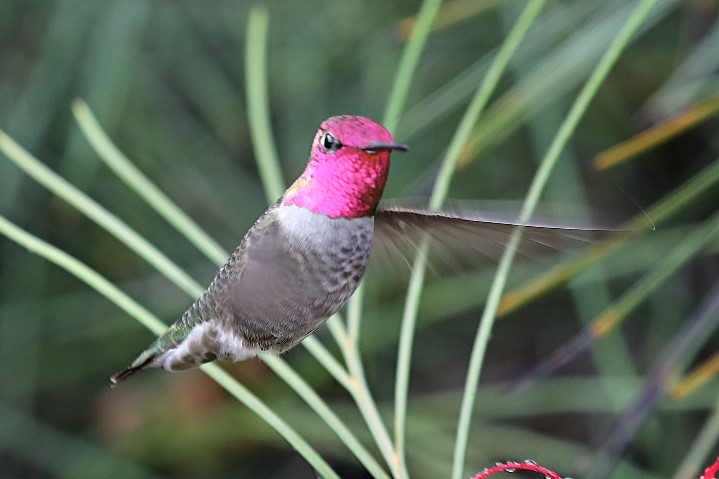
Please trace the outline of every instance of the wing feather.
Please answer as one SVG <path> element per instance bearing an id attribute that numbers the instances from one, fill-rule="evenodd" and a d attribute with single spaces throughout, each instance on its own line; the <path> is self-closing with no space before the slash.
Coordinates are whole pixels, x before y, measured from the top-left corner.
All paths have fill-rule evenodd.
<path id="1" fill-rule="evenodd" d="M 391 257 L 396 264 L 398 255 L 409 266 L 423 240 L 429 241 L 430 251 L 430 266 L 435 270 L 447 269 L 456 270 L 479 266 L 497 261 L 507 246 L 513 230 L 519 226 L 524 228 L 521 241 L 516 252 L 520 255 L 539 261 L 549 254 L 575 249 L 579 246 L 594 242 L 603 233 L 618 230 L 608 227 L 582 224 L 572 225 L 546 220 L 518 221 L 515 216 L 505 213 L 490 213 L 474 208 L 471 203 L 451 203 L 448 209 L 441 211 L 432 211 L 419 205 L 416 200 L 381 204 L 375 214 L 375 236 L 372 255 L 380 257 L 383 264 Z"/>

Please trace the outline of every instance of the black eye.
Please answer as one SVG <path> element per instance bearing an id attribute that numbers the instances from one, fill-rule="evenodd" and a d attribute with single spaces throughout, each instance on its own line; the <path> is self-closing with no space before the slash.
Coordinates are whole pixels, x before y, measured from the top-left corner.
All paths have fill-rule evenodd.
<path id="1" fill-rule="evenodd" d="M 325 132 L 320 141 L 322 146 L 326 151 L 331 152 L 337 151 L 342 145 L 331 133 Z"/>

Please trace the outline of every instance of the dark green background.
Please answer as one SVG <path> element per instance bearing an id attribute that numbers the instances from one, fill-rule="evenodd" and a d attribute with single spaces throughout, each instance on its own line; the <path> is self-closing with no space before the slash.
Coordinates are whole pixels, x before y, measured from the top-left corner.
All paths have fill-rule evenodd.
<path id="1" fill-rule="evenodd" d="M 0 1 L 0 128 L 50 167 L 121 218 L 205 284 L 216 268 L 113 176 L 87 144 L 71 115 L 71 101 L 84 98 L 120 149 L 225 248 L 232 249 L 266 205 L 250 142 L 245 93 L 244 50 L 249 1 L 20 1 Z M 150 333 L 74 277 L 2 238 L 0 242 L 0 477 L 314 477 L 310 467 L 274 432 L 200 373 L 145 372 L 112 392 L 107 380 L 153 338 Z M 484 369 L 469 450 L 468 468 L 475 472 L 497 460 L 532 458 L 567 475 L 577 475 L 577 456 L 593 448 L 626 402 L 614 404 L 611 398 L 628 397 L 713 283 L 719 270 L 711 248 L 664 283 L 631 316 L 619 334 L 522 397 L 503 398 L 497 385 L 515 378 L 557 347 L 626 290 L 717 207 L 716 187 L 659 229 L 617 253 L 582 282 L 556 291 L 497 322 Z M 610 74 L 566 149 L 544 198 L 549 202 L 577 206 L 589 201 L 591 210 L 624 220 L 659 200 L 716 159 L 719 148 L 716 118 L 610 172 L 596 172 L 591 163 L 596 154 L 695 103 L 716 94 L 719 51 L 716 2 L 663 1 Z M 400 22 L 417 12 L 419 1 L 269 1 L 268 84 L 273 129 L 286 183 L 302 171 L 317 124 L 330 115 L 357 114 L 381 120 L 404 44 Z M 590 71 L 625 18 L 626 1 L 550 1 L 525 41 L 479 124 L 483 147 L 466 156 L 449 193 L 454 198 L 521 200 L 548 145 Z M 458 20 L 432 33 L 417 69 L 396 138 L 411 145 L 411 152 L 394 158 L 386 197 L 426 196 L 461 115 L 484 73 L 475 66 L 495 52 L 518 14 L 522 1 L 497 1 L 474 13 L 477 2 L 453 1 Z M 430 276 L 422 305 L 412 371 L 408 447 L 412 477 L 448 476 L 456 417 L 468 359 L 492 267 L 474 271 Z M 91 266 L 169 323 L 189 305 L 187 297 L 111 236 L 0 158 L 0 214 Z M 717 389 L 716 381 L 683 403 L 663 402 L 622 460 L 635 477 L 670 477 L 712 409 Z M 391 411 L 397 337 L 405 291 L 404 281 L 369 275 L 363 342 L 367 375 L 381 405 Z M 341 444 L 286 386 L 256 360 L 227 368 L 301 432 L 344 477 L 365 477 Z M 368 437 L 352 401 L 302 349 L 298 348 L 285 356 L 361 436 Z M 510 278 L 511 287 L 559 258 L 521 259 Z M 715 337 L 697 354 L 704 358 L 717 349 Z"/>

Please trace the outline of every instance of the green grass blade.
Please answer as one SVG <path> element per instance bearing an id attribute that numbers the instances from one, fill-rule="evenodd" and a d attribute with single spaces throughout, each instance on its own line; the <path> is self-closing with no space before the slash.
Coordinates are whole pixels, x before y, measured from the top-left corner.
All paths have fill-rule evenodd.
<path id="1" fill-rule="evenodd" d="M 245 59 L 246 83 L 246 93 L 248 105 L 249 124 L 252 142 L 268 202 L 272 203 L 283 194 L 285 188 L 276 150 L 271 132 L 271 123 L 269 111 L 269 98 L 267 86 L 266 48 L 269 17 L 266 7 L 257 5 L 250 10 L 247 30 Z"/>
<path id="2" fill-rule="evenodd" d="M 350 376 L 345 369 L 339 362 L 320 342 L 315 336 L 309 336 L 302 341 L 302 344 L 319 363 L 322 364 L 335 379 L 341 385 L 348 391 L 352 388 Z"/>
<path id="3" fill-rule="evenodd" d="M 360 355 L 356 346 L 352 346 L 343 350 L 349 371 L 353 378 L 354 387 L 350 391 L 376 443 L 395 479 L 408 479 L 409 475 L 398 458 L 390 437 L 385 426 L 373 397 L 368 387 Z"/>
<path id="4" fill-rule="evenodd" d="M 420 57 L 428 38 L 432 25 L 442 3 L 442 0 L 425 0 L 421 7 L 409 41 L 405 49 L 397 71 L 395 79 L 383 120 L 384 125 L 391 131 L 395 131 L 405 104 L 410 85 Z M 406 459 L 404 414 L 406 410 L 406 384 L 404 390 L 404 402 L 398 402 L 395 396 L 395 413 L 394 444 L 395 454 L 399 461 L 399 468 L 405 475 L 407 470 Z M 349 306 L 349 328 L 351 337 L 356 348 L 359 338 L 359 324 L 361 316 L 361 304 L 363 293 L 363 287 L 353 297 Z M 404 413 L 400 417 L 397 413 L 398 409 Z M 399 383 L 395 383 L 398 388 Z"/>
<path id="5" fill-rule="evenodd" d="M 409 478 L 406 466 L 397 456 L 397 452 L 383 421 L 376 403 L 367 383 L 359 348 L 359 330 L 361 315 L 361 301 L 357 300 L 349 303 L 349 317 L 347 330 L 345 330 L 340 316 L 336 314 L 328 320 L 328 327 L 339 345 L 343 355 L 351 378 L 348 390 L 352 396 L 375 442 L 392 473 L 394 478 Z"/>
<path id="6" fill-rule="evenodd" d="M 528 220 L 536 206 L 539 197 L 562 150 L 591 101 L 617 59 L 641 24 L 656 0 L 643 0 L 637 6 L 613 41 L 582 89 L 541 163 L 531 185 L 520 214 L 520 222 Z M 472 413 L 476 396 L 476 391 L 485 354 L 500 298 L 505 285 L 515 252 L 521 238 L 522 228 L 516 228 L 513 233 L 508 245 L 500 261 L 480 323 L 473 347 L 464 390 L 458 424 L 453 465 L 452 479 L 458 479 L 464 475 L 465 457 Z"/>
<path id="7" fill-rule="evenodd" d="M 383 119 L 384 126 L 393 133 L 396 129 L 403 110 L 415 70 L 437 14 L 443 0 L 425 0 L 420 9 L 410 38 L 405 48 L 397 70 L 395 80 L 390 94 L 388 104 Z"/>
<path id="8" fill-rule="evenodd" d="M 389 476 L 349 429 L 319 396 L 300 376 L 277 357 L 268 355 L 263 358 L 264 362 L 288 384 L 304 398 L 310 406 L 327 424 L 337 435 L 340 439 L 355 455 L 374 478 L 389 479 Z"/>
<path id="9" fill-rule="evenodd" d="M 109 281 L 95 271 L 63 251 L 24 231 L 0 215 L 0 234 L 56 265 L 69 272 L 115 304 L 141 324 L 157 335 L 162 334 L 166 329 L 166 325 Z"/>
<path id="10" fill-rule="evenodd" d="M 618 301 L 607 308 L 592 322 L 591 329 L 596 332 L 605 332 L 612 329 L 637 307 L 647 296 L 653 292 L 679 268 L 697 255 L 700 250 L 719 235 L 719 215 L 716 215 L 709 220 L 705 226 L 694 231 L 688 236 L 630 289 L 622 295 Z"/>
<path id="11" fill-rule="evenodd" d="M 416 136 L 431 126 L 440 123 L 451 112 L 460 108 L 475 93 L 477 83 L 484 77 L 492 59 L 496 56 L 498 47 L 487 52 L 462 72 L 458 73 L 449 81 L 429 94 L 407 110 L 400 127 L 400 132 L 404 138 Z M 599 6 L 594 2 L 584 2 L 572 2 L 561 8 L 548 9 L 545 14 L 534 22 L 533 27 L 527 35 L 527 39 L 513 57 L 517 64 L 531 64 L 533 60 L 543 55 L 542 45 L 553 44 L 577 29 L 577 25 L 582 25 L 588 22 L 587 18 Z"/>
<path id="12" fill-rule="evenodd" d="M 362 303 L 364 292 L 364 283 L 362 282 L 348 302 L 347 313 L 347 336 L 353 345 L 353 347 L 359 347 L 360 334 L 362 315 Z"/>
<path id="13" fill-rule="evenodd" d="M 194 298 L 200 295 L 203 289 L 199 284 L 170 260 L 160 251 L 118 218 L 36 159 L 0 130 L 0 150 L 14 163 L 33 179 L 83 213 L 130 248 L 185 292 Z"/>
<path id="14" fill-rule="evenodd" d="M 560 284 L 563 284 L 585 271 L 606 255 L 625 244 L 628 240 L 635 236 L 634 231 L 640 231 L 646 228 L 647 216 L 657 226 L 672 217 L 693 201 L 708 191 L 719 182 L 719 161 L 715 161 L 647 210 L 627 223 L 628 233 L 621 234 L 608 241 L 592 247 L 587 253 L 575 260 L 561 264 L 535 277 L 513 290 L 508 292 L 503 296 L 498 312 L 500 316 L 508 313 L 526 304 Z"/>
<path id="15" fill-rule="evenodd" d="M 715 447 L 719 438 L 719 397 L 710 415 L 699 433 L 692 443 L 687 448 L 687 454 L 682 461 L 674 474 L 673 479 L 693 479 L 701 472 L 703 467 L 712 460 L 711 452 Z"/>
<path id="16" fill-rule="evenodd" d="M 511 57 L 516 50 L 527 31 L 546 2 L 535 0 L 527 4 L 512 30 L 507 36 L 487 74 L 480 87 L 470 103 L 451 141 L 434 186 L 430 200 L 430 209 L 440 209 L 447 195 L 451 179 L 464 147 L 480 114 L 484 109 Z"/>
<path id="17" fill-rule="evenodd" d="M 429 250 L 429 243 L 425 240 L 418 248 L 412 268 L 400 330 L 398 345 L 398 355 L 395 379 L 394 417 L 394 430 L 396 446 L 399 451 L 404 451 L 405 447 L 407 408 L 409 389 L 409 380 L 416 322 L 426 270 L 427 255 Z"/>
<path id="18" fill-rule="evenodd" d="M 85 102 L 81 100 L 75 100 L 72 106 L 73 113 L 84 135 L 96 152 L 109 168 L 141 198 L 189 240 L 199 250 L 214 262 L 221 264 L 227 259 L 228 253 L 211 238 L 187 215 L 136 167 L 111 141 Z"/>
<path id="19" fill-rule="evenodd" d="M 463 162 L 470 163 L 479 157 L 480 153 L 499 144 L 520 127 L 530 118 L 578 89 L 599 61 L 604 51 L 603 46 L 613 40 L 616 32 L 631 13 L 634 4 L 629 2 L 601 2 L 601 10 L 587 20 L 585 25 L 577 29 L 514 86 L 499 98 L 476 125 L 463 153 Z M 645 20 L 639 30 L 644 31 L 651 28 L 663 18 L 676 4 L 678 0 L 661 0 Z"/>
<path id="20" fill-rule="evenodd" d="M 576 205 L 575 215 L 591 218 L 591 212 L 587 207 L 587 193 L 581 182 L 580 160 L 571 148 L 567 148 L 563 152 L 552 179 L 548 183 L 543 197 L 547 204 L 555 204 L 570 203 Z M 584 281 L 567 284 L 567 289 L 572 298 L 573 309 L 582 323 L 587 324 L 601 307 L 612 302 L 612 297 L 608 284 L 604 265 L 598 265 L 586 275 Z M 599 343 L 590 351 L 598 374 L 607 378 L 617 375 L 636 375 L 623 335 L 615 335 Z M 534 147 L 538 151 L 546 151 L 566 111 L 569 107 L 567 98 L 554 102 L 554 107 L 544 109 L 542 114 L 528 117 L 527 126 Z M 511 65 L 517 78 L 527 77 L 533 73 L 527 62 L 515 61 Z M 502 16 L 511 20 L 517 7 L 509 6 L 502 10 Z M 552 51 L 552 45 L 548 43 L 535 44 L 532 47 L 545 51 Z M 611 401 L 616 401 L 619 395 L 609 387 L 604 388 Z M 599 41 L 600 47 L 606 43 Z M 513 276 L 518 272 L 514 269 Z"/>
<path id="21" fill-rule="evenodd" d="M 215 364 L 208 363 L 201 366 L 202 370 L 230 393 L 258 415 L 285 438 L 299 454 L 303 456 L 319 475 L 328 479 L 341 479 L 315 450 L 306 442 L 304 438 L 245 387 L 224 370 Z"/>
<path id="22" fill-rule="evenodd" d="M 350 375 L 346 379 L 338 380 L 347 390 L 351 395 L 361 414 L 377 446 L 395 478 L 409 477 L 403 466 L 396 458 L 396 452 L 380 414 L 376 403 L 369 389 L 364 372 L 356 338 L 345 329 L 344 324 L 339 314 L 334 314 L 327 322 L 327 326 L 341 350 Z M 359 327 L 359 321 L 350 321 L 350 327 L 353 323 Z M 359 306 L 361 302 L 356 302 L 349 305 Z"/>
<path id="23" fill-rule="evenodd" d="M 430 209 L 439 209 L 446 197 L 450 181 L 463 147 L 467 140 L 474 124 L 487 103 L 510 59 L 544 4 L 545 0 L 535 0 L 527 5 L 515 27 L 505 40 L 487 74 L 469 105 L 453 137 L 442 165 L 430 199 Z M 402 321 L 399 341 L 395 391 L 395 438 L 397 450 L 403 453 L 405 440 L 408 390 L 412 351 L 416 321 L 426 268 L 428 244 L 425 240 L 418 251 L 413 266 Z"/>
<path id="24" fill-rule="evenodd" d="M 533 20 L 542 8 L 544 1 L 538 0 L 528 6 L 518 22 L 517 27 L 508 37 L 488 73 L 469 106 L 457 130 L 441 168 L 430 202 L 430 208 L 438 209 L 446 196 L 450 180 L 462 149 L 477 118 L 487 102 L 508 62 Z M 395 393 L 395 438 L 397 450 L 402 453 L 404 449 L 406 422 L 406 412 L 411 354 L 417 313 L 426 266 L 426 255 L 428 247 L 425 242 L 419 250 L 413 268 L 403 318 L 400 336 Z"/>

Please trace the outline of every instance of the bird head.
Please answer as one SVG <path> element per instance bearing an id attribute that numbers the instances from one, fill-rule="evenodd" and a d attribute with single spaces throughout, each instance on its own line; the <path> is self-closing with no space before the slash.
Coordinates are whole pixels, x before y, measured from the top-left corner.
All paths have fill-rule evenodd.
<path id="1" fill-rule="evenodd" d="M 382 125 L 367 118 L 356 116 L 337 116 L 325 120 L 320 126 L 313 141 L 309 162 L 304 172 L 289 188 L 283 198 L 283 205 L 295 205 L 334 218 L 353 218 L 373 215 L 382 195 L 388 174 L 390 153 L 394 150 L 406 151 L 408 146 L 395 143 L 389 131 Z"/>

